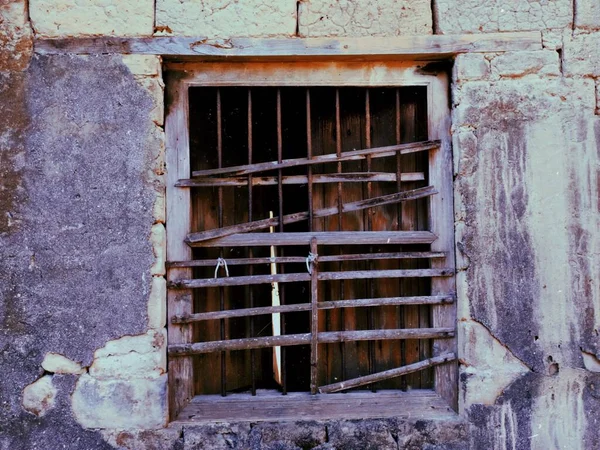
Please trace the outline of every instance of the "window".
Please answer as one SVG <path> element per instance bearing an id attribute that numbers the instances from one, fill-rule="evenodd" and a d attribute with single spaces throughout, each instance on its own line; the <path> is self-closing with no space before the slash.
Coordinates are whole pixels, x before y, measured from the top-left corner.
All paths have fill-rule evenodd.
<path id="1" fill-rule="evenodd" d="M 442 400 L 454 408 L 456 401 L 455 313 L 451 153 L 449 141 L 448 87 L 445 74 L 431 74 L 403 61 L 382 63 L 172 63 L 167 70 L 167 223 L 170 399 L 174 417 L 196 396 L 195 407 L 210 398 L 205 415 L 218 410 L 219 397 L 233 397 L 241 406 L 250 401 L 295 393 L 284 400 L 301 404 L 310 395 L 326 400 L 343 391 L 374 398 L 395 393 L 406 398 L 424 395 L 432 402 Z M 228 402 L 224 414 L 236 415 Z"/>

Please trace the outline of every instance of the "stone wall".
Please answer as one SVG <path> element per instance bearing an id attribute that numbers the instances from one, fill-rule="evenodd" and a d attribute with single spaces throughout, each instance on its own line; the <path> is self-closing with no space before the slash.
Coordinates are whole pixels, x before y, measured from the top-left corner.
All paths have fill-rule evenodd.
<path id="1" fill-rule="evenodd" d="M 83 448 L 179 449 L 184 448 L 271 448 L 600 449 L 600 200 L 600 57 L 600 8 L 595 0 L 493 1 L 476 0 L 392 1 L 186 0 L 86 1 L 8 0 L 0 3 L 0 350 L 3 372 L 1 381 L 0 449 Z M 35 55 L 34 40 L 46 38 L 105 36 L 141 37 L 162 36 L 304 38 L 488 33 L 537 30 L 540 34 L 539 51 L 459 54 L 454 61 L 452 89 L 460 376 L 460 411 L 454 423 L 389 420 L 283 424 L 223 424 L 216 426 L 166 428 L 166 321 L 163 87 L 159 55 Z"/>

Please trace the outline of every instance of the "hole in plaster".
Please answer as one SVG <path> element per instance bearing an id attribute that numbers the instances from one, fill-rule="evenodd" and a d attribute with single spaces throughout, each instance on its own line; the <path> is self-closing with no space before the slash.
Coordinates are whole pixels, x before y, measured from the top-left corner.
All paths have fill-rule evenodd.
<path id="1" fill-rule="evenodd" d="M 557 363 L 551 363 L 548 370 L 550 376 L 553 376 L 558 374 L 559 372 L 559 364 Z"/>
<path id="2" fill-rule="evenodd" d="M 536 335 L 535 337 L 534 335 L 534 341 L 538 341 L 539 339 L 540 338 Z"/>

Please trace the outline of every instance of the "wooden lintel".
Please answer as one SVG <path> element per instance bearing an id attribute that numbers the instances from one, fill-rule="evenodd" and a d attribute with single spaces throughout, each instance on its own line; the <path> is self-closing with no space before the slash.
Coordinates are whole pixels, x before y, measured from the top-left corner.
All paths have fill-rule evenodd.
<path id="1" fill-rule="evenodd" d="M 210 39 L 206 37 L 163 36 L 139 38 L 113 37 L 47 39 L 35 39 L 34 44 L 34 51 L 39 54 L 140 54 L 161 55 L 166 58 L 195 57 L 199 60 L 213 60 L 222 58 L 247 59 L 263 58 L 268 59 L 278 59 L 329 58 L 348 59 L 354 57 L 372 58 L 393 57 L 399 59 L 436 59 L 469 52 L 495 52 L 533 50 L 542 50 L 541 32 L 537 31 L 525 32 L 473 34 L 371 37 L 309 38 L 283 38 L 277 39 L 253 38 Z"/>

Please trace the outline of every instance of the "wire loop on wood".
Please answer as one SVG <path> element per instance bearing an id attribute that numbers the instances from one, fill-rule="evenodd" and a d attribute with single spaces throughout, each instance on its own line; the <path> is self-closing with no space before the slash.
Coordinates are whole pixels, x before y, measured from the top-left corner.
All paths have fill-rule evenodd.
<path id="1" fill-rule="evenodd" d="M 317 261 L 318 255 L 311 252 L 310 251 L 306 259 L 306 265 L 308 273 L 312 275 L 312 265 Z"/>
<path id="2" fill-rule="evenodd" d="M 217 264 L 215 270 L 214 277 L 215 279 L 218 278 L 218 272 L 220 267 L 224 267 L 226 273 L 226 277 L 229 277 L 229 273 L 227 263 L 225 259 L 221 257 L 220 256 L 217 260 Z"/>

